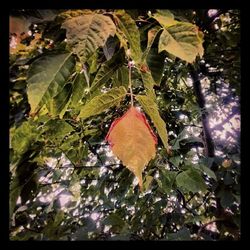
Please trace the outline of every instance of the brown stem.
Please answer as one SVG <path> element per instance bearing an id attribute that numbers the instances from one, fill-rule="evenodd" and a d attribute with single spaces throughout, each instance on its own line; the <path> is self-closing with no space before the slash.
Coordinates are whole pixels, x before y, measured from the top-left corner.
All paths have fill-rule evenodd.
<path id="1" fill-rule="evenodd" d="M 210 129 L 208 123 L 208 116 L 206 112 L 202 112 L 202 117 L 201 115 L 202 121 L 202 125 L 204 134 L 205 154 L 208 157 L 213 157 L 215 156 L 214 143 L 211 134 Z M 190 74 L 192 78 L 193 82 L 193 85 L 197 101 L 198 104 L 200 109 L 205 110 L 206 110 L 205 105 L 205 100 L 204 96 L 202 92 L 201 85 L 197 71 L 191 66 L 190 69 Z"/>

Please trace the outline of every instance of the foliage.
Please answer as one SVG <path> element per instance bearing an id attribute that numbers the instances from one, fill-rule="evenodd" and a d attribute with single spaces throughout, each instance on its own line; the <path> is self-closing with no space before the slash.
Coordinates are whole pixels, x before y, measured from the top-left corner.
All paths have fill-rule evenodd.
<path id="1" fill-rule="evenodd" d="M 17 23 L 15 17 L 11 17 L 10 52 L 10 209 L 10 240 L 225 240 L 240 239 L 240 159 L 238 117 L 239 112 L 240 66 L 239 41 L 240 21 L 239 10 L 109 10 L 97 9 L 93 10 L 60 10 L 53 12 L 46 10 L 17 10 L 11 14 L 22 16 Z M 158 146 L 148 152 L 140 182 L 143 187 L 141 192 L 134 176 L 125 166 L 131 152 L 145 152 L 153 142 L 151 137 L 142 133 L 142 127 L 127 122 L 119 134 L 119 153 L 113 152 L 105 139 L 110 126 L 115 119 L 124 115 L 130 106 L 130 86 L 135 106 L 145 112 L 149 125 L 158 138 Z M 206 149 L 208 141 L 205 132 L 205 124 L 210 126 L 215 152 L 213 156 L 208 155 Z M 194 70 L 199 77 L 202 93 L 196 92 L 192 77 Z M 218 108 L 229 115 L 219 124 L 213 125 L 212 121 L 220 119 Z M 201 108 L 198 95 L 203 95 L 207 105 Z M 133 130 L 133 139 L 127 131 Z M 127 160 L 122 159 L 121 154 L 125 154 Z M 26 36 L 21 36 L 23 28 Z"/>

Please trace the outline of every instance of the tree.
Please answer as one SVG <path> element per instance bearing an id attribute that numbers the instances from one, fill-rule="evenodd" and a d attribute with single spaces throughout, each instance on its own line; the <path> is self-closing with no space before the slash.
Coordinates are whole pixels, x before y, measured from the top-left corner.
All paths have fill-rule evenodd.
<path id="1" fill-rule="evenodd" d="M 125 10 L 102 9 L 94 10 L 43 10 L 15 11 L 10 18 L 10 174 L 10 240 L 224 240 L 240 239 L 240 160 L 239 125 L 240 55 L 239 51 L 240 15 L 238 10 Z M 113 153 L 109 144 L 105 139 L 112 122 L 123 115 L 132 104 L 145 114 L 150 127 L 158 140 L 155 157 L 147 164 L 142 173 L 142 186 L 140 190 L 137 178 Z M 147 145 L 144 141 L 144 146 L 140 145 L 142 152 Z M 121 146 L 129 142 L 123 138 Z"/>

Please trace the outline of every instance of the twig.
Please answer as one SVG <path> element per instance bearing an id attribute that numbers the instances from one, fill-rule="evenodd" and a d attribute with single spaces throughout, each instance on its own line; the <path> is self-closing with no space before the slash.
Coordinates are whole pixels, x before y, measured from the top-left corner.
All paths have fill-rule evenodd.
<path id="1" fill-rule="evenodd" d="M 187 204 L 184 196 L 179 189 L 176 189 L 177 193 L 179 194 L 181 198 L 183 203 L 182 206 L 185 210 L 186 208 L 186 210 L 194 215 L 197 215 L 197 213 L 189 208 L 188 209 Z"/>
<path id="2" fill-rule="evenodd" d="M 209 192 L 207 192 L 204 197 L 203 200 L 203 202 L 198 205 L 197 206 L 192 209 L 196 209 L 195 210 L 197 209 L 205 203 L 209 194 L 211 193 Z"/>
<path id="3" fill-rule="evenodd" d="M 194 193 L 186 202 L 186 204 L 190 202 L 197 194 L 198 193 Z"/>

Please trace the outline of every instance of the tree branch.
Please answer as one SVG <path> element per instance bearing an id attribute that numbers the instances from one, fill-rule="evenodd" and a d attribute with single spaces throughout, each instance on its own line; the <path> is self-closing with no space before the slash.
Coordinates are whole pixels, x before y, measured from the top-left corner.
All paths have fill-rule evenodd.
<path id="1" fill-rule="evenodd" d="M 214 157 L 215 155 L 214 143 L 212 138 L 210 128 L 209 129 L 208 117 L 207 112 L 202 112 L 201 118 L 202 120 L 202 124 L 204 136 L 205 154 L 208 157 Z M 193 66 L 190 65 L 190 74 L 192 78 L 193 82 L 193 85 L 197 101 L 198 104 L 200 109 L 202 109 L 206 110 L 205 104 L 205 100 L 204 96 L 202 92 L 201 85 L 197 71 L 195 70 Z M 214 165 L 212 166 L 212 170 L 217 170 L 218 166 Z"/>

